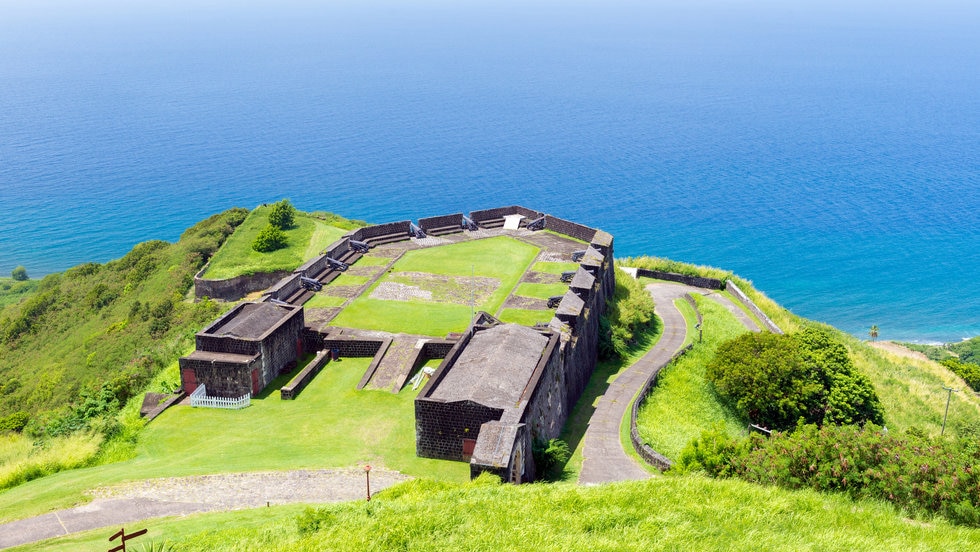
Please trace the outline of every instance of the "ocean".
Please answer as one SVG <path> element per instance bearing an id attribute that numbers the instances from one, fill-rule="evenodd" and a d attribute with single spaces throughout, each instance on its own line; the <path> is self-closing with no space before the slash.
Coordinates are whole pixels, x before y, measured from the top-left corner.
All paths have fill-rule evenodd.
<path id="1" fill-rule="evenodd" d="M 303 210 L 326 210 L 379 223 L 517 203 L 612 232 L 617 256 L 654 255 L 731 269 L 796 313 L 863 336 L 874 323 L 883 339 L 935 342 L 980 335 L 980 185 L 980 3 L 945 0 L 930 2 L 658 0 L 648 1 L 441 1 L 287 2 L 60 0 L 26 3 L 0 0 L 0 275 L 22 264 L 34 278 L 84 262 L 117 259 L 139 241 L 176 238 L 192 223 L 231 206 L 249 207 L 286 197 Z"/>

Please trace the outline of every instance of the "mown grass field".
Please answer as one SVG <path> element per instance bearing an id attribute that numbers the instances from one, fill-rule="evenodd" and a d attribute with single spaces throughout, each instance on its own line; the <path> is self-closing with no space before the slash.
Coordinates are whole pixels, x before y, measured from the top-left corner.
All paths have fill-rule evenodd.
<path id="1" fill-rule="evenodd" d="M 329 467 L 347 467 L 365 464 L 382 466 L 409 474 L 465 482 L 469 473 L 468 464 L 417 458 L 415 452 L 414 392 L 409 387 L 398 394 L 372 390 L 356 391 L 356 386 L 370 362 L 370 358 L 345 358 L 327 365 L 295 401 L 279 401 L 278 388 L 287 381 L 288 375 L 270 384 L 268 393 L 252 402 L 252 406 L 240 411 L 173 407 L 142 430 L 133 458 L 122 462 L 60 473 L 24 484 L 4 492 L 0 501 L 0 520 L 16 519 L 70 506 L 84 499 L 84 490 L 125 480 L 213 473 Z"/>
<path id="2" fill-rule="evenodd" d="M 431 248 L 409 251 L 396 262 L 387 273 L 347 307 L 330 323 L 335 326 L 348 327 L 441 337 L 451 332 L 465 331 L 474 311 L 497 312 L 539 252 L 538 247 L 507 237 L 486 238 Z M 458 290 L 462 299 L 454 302 L 440 302 L 417 299 L 406 301 L 371 298 L 371 293 L 385 282 L 404 283 L 406 273 L 420 273 L 445 277 L 444 286 L 465 286 L 466 278 L 493 278 L 497 286 L 489 293 L 476 296 L 477 303 L 470 306 L 465 289 Z M 457 284 L 458 277 L 464 284 Z"/>
<path id="3" fill-rule="evenodd" d="M 734 436 L 740 436 L 746 433 L 747 422 L 738 418 L 722 403 L 705 377 L 705 367 L 721 343 L 748 331 L 737 319 L 722 306 L 710 299 L 696 294 L 695 300 L 704 319 L 703 328 L 703 341 L 697 342 L 697 332 L 689 330 L 688 335 L 694 338 L 692 350 L 660 372 L 656 385 L 641 408 L 638 417 L 638 427 L 641 436 L 653 449 L 675 461 L 681 450 L 691 440 L 699 436 L 703 431 L 719 425 L 728 433 Z"/>
<path id="4" fill-rule="evenodd" d="M 509 308 L 502 309 L 498 317 L 502 322 L 519 324 L 528 326 L 532 326 L 541 322 L 549 322 L 554 316 L 554 310 L 549 310 L 518 309 Z"/>
<path id="5" fill-rule="evenodd" d="M 564 484 L 510 486 L 482 480 L 461 484 L 417 480 L 392 487 L 374 496 L 370 502 L 360 501 L 301 511 L 296 505 L 151 522 L 147 539 L 169 543 L 179 551 L 437 550 L 634 551 L 640 552 L 676 550 L 720 551 L 747 550 L 851 552 L 861 550 L 906 552 L 910 550 L 974 550 L 980 547 L 980 531 L 951 526 L 941 520 L 909 520 L 895 513 L 890 505 L 874 502 L 853 502 L 847 498 L 808 491 L 788 491 L 729 480 L 711 480 L 696 475 L 587 487 Z M 106 536 L 104 530 L 14 550 L 58 551 L 103 549 Z"/>
<path id="6" fill-rule="evenodd" d="M 323 222 L 305 213 L 297 212 L 294 226 L 285 231 L 288 238 L 288 247 L 271 252 L 263 253 L 252 250 L 252 244 L 256 236 L 268 223 L 268 216 L 272 206 L 259 206 L 250 212 L 246 219 L 227 240 L 211 259 L 203 278 L 212 279 L 225 279 L 243 275 L 266 272 L 291 271 L 316 255 L 323 249 L 341 237 L 347 230 Z"/>

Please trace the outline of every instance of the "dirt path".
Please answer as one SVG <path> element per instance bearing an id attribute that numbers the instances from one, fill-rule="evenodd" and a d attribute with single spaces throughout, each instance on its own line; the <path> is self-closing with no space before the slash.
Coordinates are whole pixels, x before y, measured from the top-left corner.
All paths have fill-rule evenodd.
<path id="1" fill-rule="evenodd" d="M 893 354 L 902 357 L 920 360 L 929 360 L 924 353 L 914 351 L 894 342 L 888 341 L 877 341 L 873 342 L 865 342 L 869 345 L 873 347 Z"/>
<path id="2" fill-rule="evenodd" d="M 0 525 L 0 549 L 77 532 L 168 516 L 181 516 L 195 513 L 253 508 L 271 504 L 340 502 L 365 498 L 365 475 L 363 469 L 300 470 L 284 472 L 258 472 L 155 479 L 134 482 L 92 490 L 94 500 L 86 505 Z M 375 469 L 371 471 L 371 489 L 373 493 L 411 478 L 394 471 Z"/>

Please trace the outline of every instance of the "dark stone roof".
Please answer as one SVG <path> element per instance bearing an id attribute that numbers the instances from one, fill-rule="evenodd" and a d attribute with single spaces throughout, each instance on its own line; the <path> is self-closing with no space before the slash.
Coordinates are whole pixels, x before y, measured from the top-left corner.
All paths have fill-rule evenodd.
<path id="1" fill-rule="evenodd" d="M 489 407 L 507 409 L 516 407 L 549 341 L 548 337 L 529 327 L 513 324 L 502 324 L 475 333 L 456 361 L 429 397 L 449 401 L 469 400 Z"/>
<path id="2" fill-rule="evenodd" d="M 266 302 L 260 303 L 245 303 L 239 308 L 232 310 L 211 327 L 207 329 L 202 333 L 218 336 L 228 336 L 246 339 L 259 339 L 265 334 L 294 313 L 298 309 Z"/>
<path id="3" fill-rule="evenodd" d="M 518 434 L 519 428 L 525 424 L 510 424 L 497 421 L 485 422 L 481 427 L 478 439 L 470 463 L 501 468 L 508 467 Z"/>
<path id="4" fill-rule="evenodd" d="M 563 316 L 575 317 L 580 314 L 585 305 L 584 301 L 572 292 L 570 291 L 564 295 L 560 304 L 556 312 L 556 316 L 562 317 Z"/>

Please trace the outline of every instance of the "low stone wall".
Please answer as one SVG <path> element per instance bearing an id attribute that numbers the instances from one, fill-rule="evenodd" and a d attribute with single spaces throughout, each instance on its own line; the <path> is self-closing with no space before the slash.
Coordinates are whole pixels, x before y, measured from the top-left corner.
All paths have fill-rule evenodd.
<path id="1" fill-rule="evenodd" d="M 662 280 L 677 282 L 696 287 L 708 289 L 720 290 L 725 289 L 725 283 L 717 279 L 686 275 L 647 269 L 636 268 L 637 276 L 646 277 Z"/>
<path id="2" fill-rule="evenodd" d="M 194 277 L 195 298 L 199 300 L 205 297 L 226 301 L 236 301 L 253 292 L 265 290 L 291 273 L 285 271 L 268 273 L 259 273 L 251 275 L 246 275 L 220 280 L 205 279 L 198 276 Z M 203 274 L 203 270 L 197 274 Z"/>
<path id="3" fill-rule="evenodd" d="M 653 373 L 641 390 L 636 401 L 634 401 L 631 411 L 630 434 L 631 441 L 636 451 L 645 461 L 663 471 L 670 469 L 672 462 L 645 443 L 641 438 L 638 431 L 637 420 L 639 410 L 645 402 L 651 390 L 655 385 L 660 371 L 692 349 L 692 343 L 677 352 L 664 366 Z"/>
<path id="4" fill-rule="evenodd" d="M 527 220 L 522 222 L 529 222 L 535 219 L 540 218 L 543 214 L 524 207 L 523 206 L 511 206 L 471 212 L 470 217 L 472 220 L 478 223 L 485 221 L 501 218 L 508 215 L 519 214 L 525 216 Z"/>
<path id="5" fill-rule="evenodd" d="M 345 237 L 357 241 L 361 241 L 380 236 L 404 234 L 407 238 L 410 228 L 411 222 L 407 220 L 359 228 L 345 235 Z"/>
<path id="6" fill-rule="evenodd" d="M 330 360 L 330 356 L 328 351 L 320 351 L 312 361 L 298 374 L 280 389 L 280 396 L 281 400 L 294 400 L 315 376 L 319 374 L 322 369 Z"/>
<path id="7" fill-rule="evenodd" d="M 596 229 L 550 215 L 546 215 L 545 224 L 546 229 L 587 242 L 591 242 L 597 231 Z"/>
<path id="8" fill-rule="evenodd" d="M 726 282 L 726 289 L 746 305 L 762 322 L 765 327 L 765 329 L 773 333 L 780 334 L 784 333 L 734 282 L 730 280 Z"/>
<path id="9" fill-rule="evenodd" d="M 274 299 L 284 301 L 302 287 L 301 278 L 301 273 L 294 273 L 283 278 L 265 292 L 262 295 L 268 299 Z"/>
<path id="10" fill-rule="evenodd" d="M 382 341 L 374 355 L 372 361 L 363 375 L 362 378 L 356 387 L 359 391 L 364 388 L 373 376 L 385 354 L 386 354 L 393 340 L 391 338 L 387 338 Z"/>
<path id="11" fill-rule="evenodd" d="M 432 229 L 454 226 L 458 228 L 462 228 L 462 223 L 463 213 L 456 213 L 454 214 L 424 218 L 419 219 L 418 226 L 424 231 L 428 231 Z"/>

